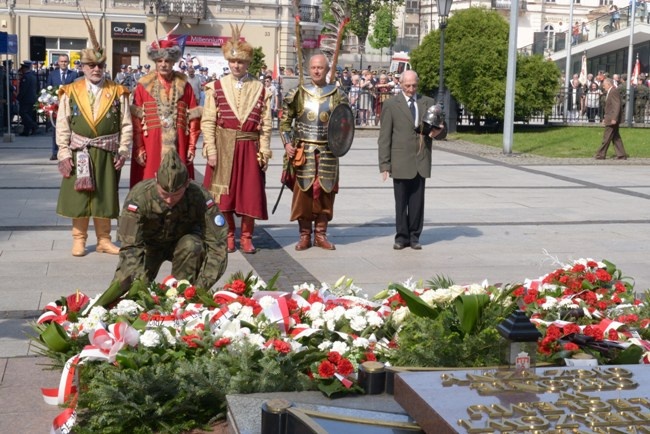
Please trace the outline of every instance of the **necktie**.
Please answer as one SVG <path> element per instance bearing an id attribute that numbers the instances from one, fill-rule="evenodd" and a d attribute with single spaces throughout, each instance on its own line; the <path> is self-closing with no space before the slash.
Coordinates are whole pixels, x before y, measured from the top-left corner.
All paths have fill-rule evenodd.
<path id="1" fill-rule="evenodd" d="M 416 115 L 416 110 L 414 102 L 414 100 L 411 96 L 411 98 L 409 98 L 409 108 L 414 121 L 415 121 Z"/>
<path id="2" fill-rule="evenodd" d="M 66 74 L 65 70 L 63 73 L 62 71 L 62 84 L 65 84 Z"/>

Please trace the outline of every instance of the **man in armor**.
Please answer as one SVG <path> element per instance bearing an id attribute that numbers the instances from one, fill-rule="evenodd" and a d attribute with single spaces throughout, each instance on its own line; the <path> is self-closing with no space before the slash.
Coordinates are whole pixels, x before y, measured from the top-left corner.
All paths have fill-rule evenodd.
<path id="1" fill-rule="evenodd" d="M 311 84 L 303 84 L 289 91 L 283 100 L 283 114 L 280 124 L 281 135 L 290 169 L 296 172 L 290 220 L 299 220 L 300 239 L 294 248 L 300 251 L 311 247 L 312 222 L 314 222 L 314 238 L 313 245 L 329 250 L 334 250 L 335 246 L 326 237 L 328 222 L 332 220 L 335 195 L 338 191 L 338 180 L 339 174 L 338 159 L 332 152 L 328 143 L 328 127 L 330 116 L 334 108 L 340 104 L 349 104 L 346 95 L 335 83 L 328 84 L 327 77 L 330 68 L 326 56 L 319 54 L 311 57 L 309 64 Z M 294 119 L 293 138 L 291 135 Z"/>

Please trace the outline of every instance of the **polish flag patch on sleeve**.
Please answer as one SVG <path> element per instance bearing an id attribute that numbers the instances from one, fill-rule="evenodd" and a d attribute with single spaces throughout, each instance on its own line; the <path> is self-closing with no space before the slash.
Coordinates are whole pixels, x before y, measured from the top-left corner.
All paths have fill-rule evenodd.
<path id="1" fill-rule="evenodd" d="M 215 205 L 215 203 L 213 199 L 208 199 L 206 202 L 206 207 L 209 209 Z"/>
<path id="2" fill-rule="evenodd" d="M 138 208 L 139 207 L 135 204 L 131 203 L 127 206 L 128 211 L 135 212 L 137 212 Z"/>

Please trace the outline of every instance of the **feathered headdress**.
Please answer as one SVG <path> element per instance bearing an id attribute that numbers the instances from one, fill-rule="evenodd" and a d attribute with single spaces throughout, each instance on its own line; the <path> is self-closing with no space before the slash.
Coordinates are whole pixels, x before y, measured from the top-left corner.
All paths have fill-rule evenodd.
<path id="1" fill-rule="evenodd" d="M 178 23 L 174 28 L 169 31 L 165 38 L 158 40 L 157 35 L 155 41 L 151 43 L 151 45 L 147 46 L 147 55 L 152 61 L 156 61 L 160 59 L 169 59 L 176 63 L 181 58 L 183 49 L 178 44 L 177 40 L 170 35 L 179 27 L 180 23 Z"/>
<path id="2" fill-rule="evenodd" d="M 244 23 L 240 26 L 230 24 L 232 34 L 230 39 L 223 45 L 223 56 L 229 61 L 239 60 L 249 62 L 251 62 L 253 58 L 253 47 L 248 42 L 240 41 L 241 37 L 241 30 L 243 29 Z"/>
<path id="3" fill-rule="evenodd" d="M 100 45 L 97 38 L 94 27 L 85 10 L 83 11 L 79 10 L 87 27 L 92 48 L 81 49 L 80 61 L 84 64 L 90 63 L 103 64 L 106 60 L 106 55 L 104 54 L 104 50 Z"/>
<path id="4" fill-rule="evenodd" d="M 334 23 L 326 23 L 322 33 L 321 46 L 321 50 L 328 59 L 331 65 L 330 83 L 335 82 L 336 66 L 345 28 L 350 21 L 350 12 L 345 8 L 346 4 L 342 4 L 335 0 L 330 3 L 332 13 L 334 17 Z"/>

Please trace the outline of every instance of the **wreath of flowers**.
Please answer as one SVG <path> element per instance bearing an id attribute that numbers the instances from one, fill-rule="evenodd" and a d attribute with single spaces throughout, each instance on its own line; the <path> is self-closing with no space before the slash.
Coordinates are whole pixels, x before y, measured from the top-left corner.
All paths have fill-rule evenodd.
<path id="1" fill-rule="evenodd" d="M 38 114 L 43 114 L 47 115 L 51 122 L 54 124 L 57 115 L 59 103 L 59 99 L 58 94 L 59 86 L 51 86 L 41 89 L 41 92 L 34 106 Z"/>

